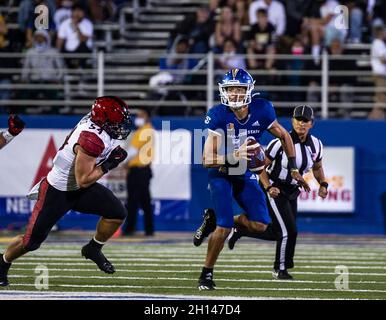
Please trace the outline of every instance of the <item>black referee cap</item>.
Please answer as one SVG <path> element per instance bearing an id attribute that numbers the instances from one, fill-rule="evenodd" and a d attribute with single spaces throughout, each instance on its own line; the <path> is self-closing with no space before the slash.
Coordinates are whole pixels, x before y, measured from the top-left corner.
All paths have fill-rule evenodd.
<path id="1" fill-rule="evenodd" d="M 314 114 L 313 110 L 310 106 L 306 105 L 300 105 L 295 108 L 293 114 L 293 118 L 304 118 L 308 120 L 309 121 L 313 121 L 314 119 Z"/>

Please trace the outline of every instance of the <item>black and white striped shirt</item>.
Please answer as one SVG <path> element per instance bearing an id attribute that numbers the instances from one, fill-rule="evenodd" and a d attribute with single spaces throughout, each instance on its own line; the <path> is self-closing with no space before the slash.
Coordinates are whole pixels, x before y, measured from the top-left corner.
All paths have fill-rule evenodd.
<path id="1" fill-rule="evenodd" d="M 309 134 L 304 142 L 302 143 L 295 131 L 291 131 L 290 135 L 291 135 L 295 148 L 296 154 L 296 164 L 301 175 L 307 173 L 313 166 L 317 162 L 322 161 L 323 151 L 323 145 L 321 141 L 315 137 Z M 279 139 L 273 139 L 268 145 L 266 151 L 266 155 L 272 162 L 267 169 L 268 177 L 274 182 L 280 182 L 295 185 L 298 183 L 293 179 L 292 179 L 290 171 L 288 169 L 288 159 L 284 151 Z"/>

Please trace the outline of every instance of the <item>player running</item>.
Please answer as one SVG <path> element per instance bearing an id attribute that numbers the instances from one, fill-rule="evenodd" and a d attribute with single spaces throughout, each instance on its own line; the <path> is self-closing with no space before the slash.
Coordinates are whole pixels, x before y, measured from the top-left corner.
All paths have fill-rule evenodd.
<path id="1" fill-rule="evenodd" d="M 8 119 L 8 130 L 0 133 L 0 149 L 1 149 L 6 145 L 11 142 L 12 139 L 19 134 L 20 134 L 23 129 L 24 129 L 25 125 L 24 121 L 21 119 L 16 115 L 10 115 Z"/>
<path id="2" fill-rule="evenodd" d="M 53 160 L 53 168 L 43 180 L 31 190 L 30 196 L 34 194 L 34 190 L 38 190 L 38 197 L 28 224 L 25 234 L 15 237 L 4 253 L 0 255 L 0 286 L 8 286 L 7 274 L 12 262 L 28 252 L 37 250 L 47 237 L 52 227 L 71 209 L 82 213 L 95 214 L 101 216 L 96 228 L 96 233 L 92 240 L 82 248 L 81 253 L 85 258 L 94 261 L 101 271 L 111 274 L 115 272 L 115 268 L 105 257 L 101 250 L 103 246 L 121 225 L 126 217 L 126 210 L 118 198 L 108 189 L 97 182 L 104 174 L 115 168 L 126 158 L 127 154 L 119 145 L 119 141 L 127 138 L 130 132 L 131 118 L 128 106 L 119 98 L 111 96 L 98 97 L 92 106 L 91 112 L 82 119 L 67 137 Z"/>
<path id="3" fill-rule="evenodd" d="M 219 85 L 221 104 L 213 107 L 208 111 L 205 121 L 208 134 L 204 147 L 203 164 L 208 170 L 210 194 L 217 217 L 216 221 L 212 210 L 206 211 L 202 225 L 196 232 L 194 241 L 196 245 L 200 245 L 205 237 L 213 230 L 213 225 L 218 224 L 209 240 L 206 259 L 198 283 L 199 290 L 214 290 L 213 269 L 218 257 L 231 230 L 235 225 L 250 232 L 268 233 L 272 232 L 265 196 L 259 184 L 255 174 L 246 168 L 245 161 L 249 159 L 248 154 L 253 146 L 248 146 L 248 137 L 253 137 L 256 141 L 260 140 L 263 132 L 267 130 L 281 141 L 283 148 L 289 159 L 289 169 L 293 178 L 300 183 L 305 190 L 309 191 L 309 187 L 300 174 L 296 166 L 294 145 L 288 132 L 277 122 L 275 113 L 272 103 L 267 100 L 259 98 L 252 98 L 251 94 L 254 87 L 254 81 L 250 74 L 242 69 L 233 69 L 226 73 Z M 233 218 L 232 202 L 232 196 L 246 213 Z"/>

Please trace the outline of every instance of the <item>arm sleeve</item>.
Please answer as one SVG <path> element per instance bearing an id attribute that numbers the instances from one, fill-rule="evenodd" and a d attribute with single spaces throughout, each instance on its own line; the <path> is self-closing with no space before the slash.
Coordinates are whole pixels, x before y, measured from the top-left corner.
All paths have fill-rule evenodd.
<path id="1" fill-rule="evenodd" d="M 94 133 L 86 131 L 82 131 L 79 136 L 77 144 L 78 144 L 84 149 L 87 154 L 93 157 L 98 157 L 103 151 L 105 147 L 103 141 Z"/>

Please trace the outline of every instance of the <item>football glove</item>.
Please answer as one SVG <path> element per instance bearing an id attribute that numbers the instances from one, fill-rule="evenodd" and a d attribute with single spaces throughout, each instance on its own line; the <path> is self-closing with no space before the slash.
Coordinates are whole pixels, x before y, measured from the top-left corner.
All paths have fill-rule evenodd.
<path id="1" fill-rule="evenodd" d="M 13 115 L 13 114 L 9 116 L 8 123 L 8 129 L 9 133 L 13 136 L 17 136 L 23 130 L 25 126 L 25 122 L 19 117 L 17 115 Z"/>
<path id="2" fill-rule="evenodd" d="M 124 161 L 127 156 L 127 152 L 119 146 L 117 146 L 110 154 L 108 158 L 101 164 L 101 168 L 104 173 L 106 173 L 110 170 L 114 169 L 115 168 L 123 161 Z"/>

